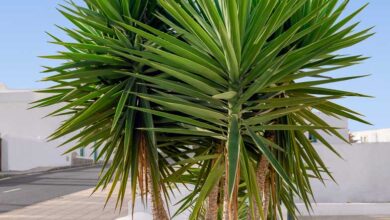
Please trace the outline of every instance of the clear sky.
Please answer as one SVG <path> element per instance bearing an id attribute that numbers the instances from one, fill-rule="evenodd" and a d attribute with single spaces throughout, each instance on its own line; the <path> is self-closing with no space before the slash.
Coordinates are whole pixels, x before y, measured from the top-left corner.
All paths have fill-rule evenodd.
<path id="1" fill-rule="evenodd" d="M 69 24 L 56 9 L 58 3 L 63 3 L 63 0 L 25 0 L 23 1 L 4 1 L 0 5 L 0 82 L 4 82 L 11 88 L 19 89 L 32 88 L 43 88 L 47 84 L 36 82 L 43 76 L 40 72 L 42 65 L 49 65 L 53 62 L 38 58 L 36 56 L 54 54 L 58 47 L 46 43 L 49 39 L 45 32 L 45 30 L 59 37 L 65 37 L 63 33 L 56 28 L 54 24 L 69 26 Z M 361 130 L 379 128 L 390 128 L 390 72 L 389 67 L 390 61 L 389 57 L 390 49 L 390 0 L 351 0 L 348 10 L 350 12 L 367 2 L 371 3 L 367 9 L 358 16 L 356 20 L 362 21 L 361 27 L 375 26 L 376 35 L 370 39 L 344 52 L 346 54 L 363 54 L 372 58 L 363 64 L 343 70 L 337 73 L 341 75 L 360 74 L 373 74 L 369 77 L 335 85 L 346 90 L 356 91 L 374 96 L 374 99 L 361 99 L 353 98 L 340 101 L 341 103 L 366 115 L 368 120 L 373 123 L 374 127 L 351 122 L 350 126 L 351 130 Z"/>

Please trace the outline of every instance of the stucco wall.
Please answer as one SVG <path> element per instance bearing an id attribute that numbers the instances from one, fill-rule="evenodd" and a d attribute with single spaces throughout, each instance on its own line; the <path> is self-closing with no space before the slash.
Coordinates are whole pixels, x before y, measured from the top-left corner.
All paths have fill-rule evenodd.
<path id="1" fill-rule="evenodd" d="M 390 129 L 379 129 L 377 130 L 362 131 L 354 132 L 352 133 L 355 141 L 356 141 L 359 143 L 371 143 L 386 142 L 390 142 Z"/>
<path id="2" fill-rule="evenodd" d="M 54 108 L 46 108 L 27 110 L 32 105 L 28 104 L 45 96 L 29 91 L 9 91 L 0 91 L 0 133 L 2 140 L 3 149 L 2 158 L 2 167 L 3 171 L 12 170 L 25 170 L 43 166 L 61 166 L 70 164 L 69 155 L 62 155 L 66 148 L 57 148 L 60 142 L 65 139 L 53 142 L 47 142 L 46 139 L 60 124 L 64 118 L 60 117 L 54 118 L 44 118 L 48 113 L 52 112 Z"/>
<path id="3" fill-rule="evenodd" d="M 331 126 L 338 128 L 338 132 L 348 141 L 349 137 L 348 121 L 346 118 L 342 117 L 338 118 L 332 117 L 321 112 L 316 111 L 315 114 L 330 125 Z M 333 135 L 320 130 L 318 130 L 318 132 L 323 138 L 327 140 L 328 143 L 333 144 L 342 144 L 345 142 L 344 141 Z"/>
<path id="4" fill-rule="evenodd" d="M 43 95 L 29 91 L 16 91 L 12 92 L 0 92 L 0 133 L 3 135 L 8 135 L 27 138 L 40 139 L 46 139 L 59 125 L 64 118 L 59 116 L 55 118 L 51 117 L 43 118 L 56 108 L 51 107 L 27 110 L 33 105 L 28 104 L 30 103 L 44 97 Z"/>
<path id="5" fill-rule="evenodd" d="M 3 158 L 2 163 L 2 169 L 5 171 L 11 170 L 14 171 L 21 171 L 39 167 L 47 167 L 66 166 L 71 165 L 71 160 L 70 155 L 62 155 L 66 148 L 58 148 L 59 141 L 49 142 L 44 141 L 46 140 L 18 137 L 6 135 L 2 137 L 2 154 Z"/>
<path id="6" fill-rule="evenodd" d="M 390 202 L 390 162 L 389 158 L 390 152 L 390 143 L 374 143 L 370 144 L 355 144 L 351 145 L 343 144 L 333 145 L 340 153 L 344 159 L 340 159 L 324 147 L 320 145 L 315 146 L 325 162 L 333 174 L 338 184 L 328 180 L 326 187 L 318 181 L 313 181 L 313 185 L 316 201 L 320 203 L 368 203 L 375 202 L 379 203 L 386 202 Z"/>

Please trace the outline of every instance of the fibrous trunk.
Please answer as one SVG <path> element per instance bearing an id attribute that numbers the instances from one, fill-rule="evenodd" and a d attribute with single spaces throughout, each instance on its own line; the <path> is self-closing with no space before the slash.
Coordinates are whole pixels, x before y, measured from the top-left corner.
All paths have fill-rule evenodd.
<path id="1" fill-rule="evenodd" d="M 209 196 L 208 201 L 208 205 L 206 213 L 206 220 L 216 220 L 218 216 L 218 205 L 219 189 L 219 185 L 216 185 L 210 193 Z"/>
<path id="2" fill-rule="evenodd" d="M 267 159 L 264 155 L 262 155 L 256 172 L 256 178 L 257 186 L 259 190 L 261 193 L 262 199 L 263 197 L 262 202 L 264 218 L 267 219 L 267 216 L 265 211 L 268 206 L 268 205 L 264 203 L 267 202 L 265 189 L 267 188 L 267 183 L 266 179 L 269 171 L 269 163 Z M 256 220 L 261 219 L 260 214 L 260 210 L 259 210 L 257 205 L 255 205 L 254 208 L 254 216 L 253 220 Z M 248 219 L 252 219 L 249 212 L 248 213 Z M 253 200 L 253 203 L 256 204 L 256 200 Z"/>
<path id="3" fill-rule="evenodd" d="M 264 220 L 266 220 L 268 216 L 269 203 L 270 197 L 270 181 L 268 176 L 270 169 L 268 160 L 265 155 L 262 155 L 259 162 L 256 173 L 256 178 L 258 189 L 259 189 L 261 193 L 260 195 L 262 199 L 262 205 L 263 209 L 262 211 L 264 216 Z M 254 206 L 255 212 L 255 218 L 253 219 L 261 219 L 260 216 L 260 210 L 258 210 L 258 206 Z M 267 139 L 272 142 L 276 141 L 275 140 L 275 134 L 273 133 L 269 134 L 268 132 L 267 137 L 268 135 Z"/>
<path id="4" fill-rule="evenodd" d="M 206 216 L 205 220 L 216 220 L 218 217 L 218 207 L 219 209 L 218 198 L 219 200 L 220 183 L 216 184 L 210 193 L 208 197 L 208 206 L 206 212 Z M 222 145 L 217 145 L 217 149 L 216 153 L 220 153 L 223 152 L 223 145 L 221 144 Z M 213 166 L 215 165 L 215 161 L 213 161 Z"/>
<path id="5" fill-rule="evenodd" d="M 227 158 L 226 160 L 226 169 L 225 173 L 226 173 L 224 180 L 224 192 L 223 211 L 223 215 L 222 219 L 225 220 L 237 220 L 238 218 L 238 184 L 240 176 L 239 172 L 236 173 L 237 177 L 236 176 L 236 181 L 233 191 L 232 198 L 229 198 L 228 187 L 228 174 L 229 166 Z"/>
<path id="6" fill-rule="evenodd" d="M 267 219 L 268 215 L 269 206 L 270 194 L 270 181 L 269 177 L 266 177 L 265 184 L 264 183 L 263 198 L 263 208 L 264 218 Z"/>
<path id="7" fill-rule="evenodd" d="M 152 206 L 153 219 L 164 220 L 169 220 L 169 218 L 164 206 L 164 203 L 161 197 L 160 190 L 154 190 L 150 169 L 148 167 L 148 185 Z"/>
<path id="8" fill-rule="evenodd" d="M 224 188 L 223 205 L 223 220 L 230 220 L 229 215 L 229 202 L 228 185 L 228 179 L 227 175 L 228 171 L 228 163 L 226 159 L 226 169 L 224 181 Z"/>
<path id="9" fill-rule="evenodd" d="M 142 135 L 139 143 L 140 151 L 139 163 L 140 167 L 139 167 L 141 171 L 140 176 L 144 175 L 145 178 L 139 178 L 140 188 L 141 188 L 141 192 L 146 191 L 149 193 L 152 207 L 152 211 L 153 219 L 164 220 L 169 220 L 168 214 L 165 209 L 163 199 L 162 199 L 159 186 L 155 187 L 153 183 L 153 178 L 151 170 L 151 162 L 149 159 L 147 150 L 146 146 L 146 142 L 144 134 L 140 134 Z"/>

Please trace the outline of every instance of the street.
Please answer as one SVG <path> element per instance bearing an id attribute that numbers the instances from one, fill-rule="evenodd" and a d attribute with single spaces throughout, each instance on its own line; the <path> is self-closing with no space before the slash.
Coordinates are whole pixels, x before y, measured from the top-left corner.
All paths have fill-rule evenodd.
<path id="1" fill-rule="evenodd" d="M 96 183 L 100 169 L 99 167 L 95 167 L 91 168 L 77 168 L 40 174 L 27 175 L 8 178 L 0 179 L 0 213 L 8 212 L 17 209 L 48 200 L 62 196 L 94 187 Z"/>
<path id="2" fill-rule="evenodd" d="M 106 208 L 103 208 L 107 194 L 107 191 L 97 193 L 90 197 L 92 189 L 96 184 L 100 167 L 94 167 L 92 168 L 81 168 L 56 171 L 40 174 L 18 176 L 7 179 L 0 179 L 0 220 L 4 219 L 8 220 L 13 219 L 17 219 L 21 220 L 26 219 L 48 220 L 57 219 L 100 220 L 113 220 L 127 215 L 127 206 L 125 205 L 120 213 L 115 207 L 115 200 L 110 201 Z M 388 220 L 390 217 L 385 215 L 347 216 L 347 215 L 342 216 L 299 217 L 300 220 L 363 220 Z M 175 218 L 179 220 L 184 218 Z"/>

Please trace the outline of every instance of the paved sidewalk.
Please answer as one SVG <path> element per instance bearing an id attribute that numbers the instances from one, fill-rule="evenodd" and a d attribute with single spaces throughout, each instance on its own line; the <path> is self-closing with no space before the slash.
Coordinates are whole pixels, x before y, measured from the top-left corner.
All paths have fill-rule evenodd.
<path id="1" fill-rule="evenodd" d="M 0 214 L 0 219 L 13 220 L 28 220 L 32 219 L 47 220 L 112 220 L 127 215 L 127 202 L 126 200 L 120 214 L 119 210 L 115 210 L 115 201 L 116 195 L 114 192 L 113 198 L 107 205 L 105 209 L 103 209 L 108 190 L 101 192 L 97 192 L 91 196 L 92 189 L 86 190 L 64 196 L 54 199 L 39 203 L 23 208 Z"/>
<path id="2" fill-rule="evenodd" d="M 309 215 L 305 209 L 303 204 L 297 204 L 302 213 L 306 217 L 300 217 L 299 220 L 390 220 L 390 203 L 319 203 L 317 204 L 313 204 L 314 214 L 316 216 L 307 216 Z"/>
<path id="3" fill-rule="evenodd" d="M 390 217 L 382 216 L 356 216 L 350 215 L 352 216 L 329 216 L 311 217 L 300 217 L 299 220 L 390 220 Z"/>

